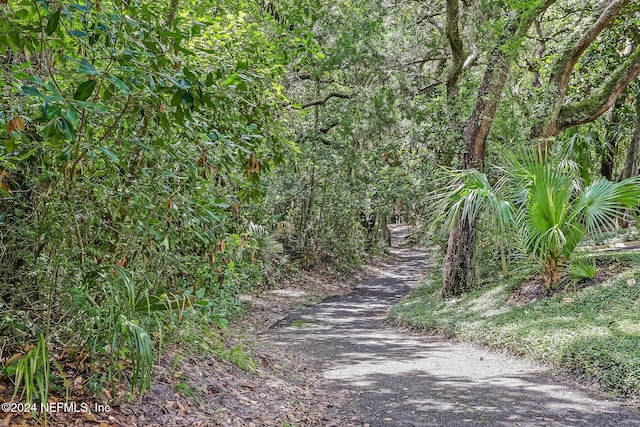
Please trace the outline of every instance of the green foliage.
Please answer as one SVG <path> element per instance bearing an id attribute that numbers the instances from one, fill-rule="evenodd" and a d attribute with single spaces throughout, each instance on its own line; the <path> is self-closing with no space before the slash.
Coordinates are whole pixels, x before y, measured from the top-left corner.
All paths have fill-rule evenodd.
<path id="1" fill-rule="evenodd" d="M 51 349 L 71 349 L 69 355 L 90 351 L 96 389 L 125 378 L 137 392 L 149 387 L 153 359 L 170 340 L 179 340 L 186 325 L 201 322 L 217 331 L 242 311 L 238 296 L 260 284 L 271 285 L 288 272 L 329 262 L 344 270 L 383 250 L 381 238 L 394 210 L 402 211 L 403 221 L 435 223 L 432 195 L 444 193 L 438 165 L 460 166 L 463 151 L 458 126 L 473 107 L 482 76 L 480 68 L 514 15 L 526 16 L 540 1 L 483 2 L 461 9 L 465 48 L 470 57 L 459 85 L 457 99 L 448 101 L 445 87 L 448 44 L 443 30 L 443 2 L 401 2 L 390 7 L 379 2 L 251 1 L 186 2 L 173 9 L 168 3 L 107 1 L 94 3 L 8 1 L 0 7 L 0 97 L 0 172 L 0 295 L 5 313 L 0 323 L 6 351 L 15 350 L 45 334 Z M 513 246 L 545 263 L 563 264 L 583 235 L 610 227 L 610 218 L 635 197 L 635 183 L 613 184 L 591 179 L 593 154 L 602 149 L 602 128 L 567 132 L 564 158 L 579 166 L 579 173 L 563 164 L 512 174 L 453 173 L 457 181 L 446 204 L 449 224 L 461 215 L 472 217 L 485 213 L 480 226 L 500 233 L 480 239 L 490 257 L 498 257 L 491 247 L 498 244 L 504 274 Z M 496 164 L 505 164 L 502 154 L 527 137 L 543 88 L 530 84 L 531 70 L 545 80 L 561 47 L 553 37 L 534 59 L 541 36 L 528 34 L 502 44 L 510 57 L 526 65 L 526 72 L 513 66 L 509 91 L 490 137 Z M 616 21 L 612 34 L 600 38 L 576 67 L 575 85 L 566 96 L 580 102 L 585 84 L 597 84 L 616 61 L 633 24 Z M 551 7 L 538 22 L 543 35 L 562 34 L 565 10 Z M 219 356 L 250 368 L 242 349 L 232 350 L 220 346 Z M 518 241 L 507 232 L 518 230 Z"/>
<path id="2" fill-rule="evenodd" d="M 182 324 L 180 329 L 174 331 L 175 339 L 181 343 L 181 350 L 193 355 L 199 355 L 207 357 L 212 356 L 216 358 L 230 363 L 247 372 L 254 372 L 256 368 L 255 362 L 251 353 L 242 343 L 237 343 L 236 337 L 233 336 L 233 331 L 229 331 L 225 339 L 216 331 L 194 319 L 190 319 Z M 180 362 L 179 353 L 174 360 L 174 371 Z"/>
<path id="3" fill-rule="evenodd" d="M 221 2 L 214 7 L 194 2 L 169 11 L 165 4 L 108 2 L 69 4 L 11 1 L 0 9 L 0 92 L 6 101 L 0 108 L 0 292 L 6 312 L 0 327 L 7 340 L 3 351 L 15 350 L 44 332 L 52 348 L 91 352 L 95 369 L 106 369 L 112 386 L 116 378 L 127 379 L 132 390 L 145 391 L 150 385 L 154 355 L 186 320 L 196 318 L 219 329 L 241 310 L 237 294 L 263 280 L 263 271 L 280 262 L 282 247 L 266 230 L 273 223 L 261 216 L 247 218 L 247 213 L 265 192 L 262 180 L 294 149 L 284 124 L 275 119 L 289 102 L 280 83 L 287 64 L 308 50 L 291 44 L 294 37 L 309 37 L 303 22 L 313 19 L 301 11 L 314 3 L 310 1 L 287 10 L 286 26 L 254 2 Z M 245 230 L 251 222 L 267 224 L 261 234 Z M 32 388 L 31 380 L 19 384 Z M 44 307 L 35 311 L 24 307 Z"/>
<path id="4" fill-rule="evenodd" d="M 579 282 L 585 280 L 592 279 L 595 277 L 596 269 L 596 262 L 595 258 L 580 257 L 574 259 L 570 262 L 566 268 L 566 272 L 571 281 L 574 285 Z"/>
<path id="5" fill-rule="evenodd" d="M 195 403 L 199 405 L 199 401 L 201 396 L 201 392 L 195 388 L 185 381 L 179 381 L 174 387 L 176 391 L 183 396 L 192 399 L 194 399 Z"/>
<path id="6" fill-rule="evenodd" d="M 544 163 L 535 160 L 516 165 L 517 171 L 512 176 L 519 180 L 516 187 L 527 189 L 523 222 L 524 241 L 527 246 L 538 259 L 552 259 L 555 263 L 568 258 L 586 233 L 600 233 L 607 229 L 615 226 L 614 220 L 621 217 L 625 208 L 632 208 L 640 195 L 640 180 L 636 177 L 617 183 L 601 178 L 585 187 L 575 174 L 575 169 L 561 161 L 550 159 Z"/>
<path id="7" fill-rule="evenodd" d="M 14 383 L 15 387 L 13 397 L 15 398 L 21 386 L 23 386 L 24 401 L 28 405 L 38 402 L 47 402 L 49 391 L 50 366 L 51 360 L 44 336 L 40 334 L 37 345 L 30 350 L 23 356 L 19 359 L 14 367 L 10 366 L 6 368 L 15 372 Z"/>
<path id="8" fill-rule="evenodd" d="M 444 222 L 447 228 L 451 228 L 461 215 L 471 222 L 482 213 L 487 214 L 491 219 L 495 219 L 495 223 L 499 228 L 499 232 L 505 232 L 514 220 L 514 209 L 513 204 L 500 198 L 500 194 L 504 193 L 505 179 L 503 178 L 493 185 L 489 182 L 489 178 L 485 174 L 474 169 L 467 171 L 450 171 L 448 178 L 451 184 L 447 191 L 441 195 L 441 208 L 445 213 Z"/>
<path id="9" fill-rule="evenodd" d="M 132 374 L 130 382 L 133 392 L 137 386 L 141 392 L 148 389 L 151 383 L 151 375 L 153 367 L 153 346 L 150 338 L 146 331 L 137 324 L 127 320 L 126 318 L 120 317 L 119 321 L 120 325 L 120 330 L 119 337 L 114 334 L 114 344 L 119 338 L 127 343 L 127 348 L 129 351 L 128 357 L 131 361 L 131 368 Z"/>
<path id="10" fill-rule="evenodd" d="M 473 219 L 484 213 L 496 224 L 498 233 L 513 232 L 519 236 L 523 250 L 532 255 L 543 265 L 542 274 L 546 287 L 559 282 L 562 265 L 568 261 L 576 247 L 586 234 L 600 233 L 615 226 L 615 219 L 623 216 L 624 210 L 635 206 L 640 195 L 640 178 L 635 177 L 616 183 L 601 178 L 586 187 L 580 178 L 574 163 L 550 156 L 543 160 L 537 155 L 526 154 L 520 159 L 511 157 L 507 166 L 499 171 L 503 175 L 493 186 L 486 175 L 474 170 L 449 173 L 454 179 L 442 197 L 441 208 L 445 224 L 451 225 L 461 216 Z"/>

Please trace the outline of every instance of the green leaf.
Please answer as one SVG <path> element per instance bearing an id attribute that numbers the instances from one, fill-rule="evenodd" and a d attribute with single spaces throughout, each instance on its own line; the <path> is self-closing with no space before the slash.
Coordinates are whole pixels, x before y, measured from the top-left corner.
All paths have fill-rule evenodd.
<path id="1" fill-rule="evenodd" d="M 45 86 L 44 82 L 38 76 L 34 75 L 30 75 L 28 78 L 28 80 L 37 85 L 43 87 Z"/>
<path id="2" fill-rule="evenodd" d="M 104 105 L 87 101 L 74 100 L 73 102 L 76 107 L 80 109 L 86 109 L 94 113 L 105 113 L 109 112 L 109 109 Z"/>
<path id="3" fill-rule="evenodd" d="M 148 88 L 151 92 L 155 92 L 157 90 L 156 87 L 155 81 L 153 77 L 154 76 L 149 75 L 148 80 Z"/>
<path id="4" fill-rule="evenodd" d="M 39 150 L 39 147 L 34 147 L 36 148 L 33 148 L 21 156 L 21 160 L 25 160 L 29 158 Z"/>
<path id="5" fill-rule="evenodd" d="M 89 12 L 89 8 L 87 6 L 83 5 L 82 5 L 75 3 L 76 4 L 72 4 L 71 6 L 83 12 Z"/>
<path id="6" fill-rule="evenodd" d="M 81 60 L 81 64 L 77 71 L 80 73 L 88 75 L 93 76 L 99 75 L 100 73 L 94 66 L 85 59 L 84 58 Z"/>
<path id="7" fill-rule="evenodd" d="M 76 110 L 72 108 L 70 110 L 66 110 L 62 111 L 62 116 L 68 121 L 72 128 L 73 129 L 77 129 L 78 121 L 78 115 Z"/>
<path id="8" fill-rule="evenodd" d="M 89 34 L 83 31 L 77 30 L 73 30 L 68 32 L 70 33 L 68 34 L 78 37 L 88 37 Z"/>
<path id="9" fill-rule="evenodd" d="M 103 147 L 99 147 L 99 150 L 103 152 L 112 162 L 116 164 L 120 164 L 120 160 L 117 155 L 112 152 L 111 150 L 106 147 L 102 146 Z"/>
<path id="10" fill-rule="evenodd" d="M 43 109 L 43 116 L 47 119 L 51 119 L 58 118 L 63 115 L 62 114 L 62 108 L 58 105 L 50 105 Z"/>
<path id="11" fill-rule="evenodd" d="M 57 136 L 58 132 L 57 122 L 60 120 L 57 117 L 50 120 L 45 127 L 42 132 L 44 140 L 47 140 L 52 139 Z"/>
<path id="12" fill-rule="evenodd" d="M 2 142 L 7 152 L 12 153 L 15 148 L 15 142 L 13 139 L 3 140 Z"/>
<path id="13" fill-rule="evenodd" d="M 31 86 L 22 86 L 21 90 L 23 95 L 29 95 L 36 96 L 42 98 L 43 98 L 43 96 L 41 92 L 35 87 Z"/>
<path id="14" fill-rule="evenodd" d="M 193 97 L 190 92 L 186 91 L 184 91 L 182 98 L 182 103 L 188 108 L 190 108 L 193 104 L 194 100 Z"/>
<path id="15" fill-rule="evenodd" d="M 69 9 L 68 6 L 64 5 L 62 7 L 65 14 L 71 25 L 72 23 L 73 25 L 73 18 Z"/>
<path id="16" fill-rule="evenodd" d="M 58 157 L 62 160 L 67 160 L 67 161 L 71 159 L 76 144 L 68 144 L 68 145 L 64 147 L 61 151 Z"/>
<path id="17" fill-rule="evenodd" d="M 241 78 L 236 74 L 232 74 L 232 75 L 228 77 L 225 81 L 225 85 L 228 86 L 233 86 L 237 85 L 242 82 Z"/>
<path id="18" fill-rule="evenodd" d="M 57 124 L 58 128 L 63 135 L 71 142 L 75 142 L 75 133 L 71 125 L 68 120 L 63 117 L 59 121 L 58 119 Z"/>
<path id="19" fill-rule="evenodd" d="M 184 91 L 179 91 L 173 96 L 170 102 L 170 105 L 175 107 L 179 105 L 182 101 L 183 95 L 184 95 Z"/>
<path id="20" fill-rule="evenodd" d="M 79 85 L 74 95 L 74 100 L 84 101 L 88 99 L 92 94 L 96 86 L 97 82 L 96 80 L 87 80 Z"/>
<path id="21" fill-rule="evenodd" d="M 208 93 L 206 93 L 202 95 L 200 99 L 202 103 L 212 108 L 215 108 L 215 104 L 210 94 Z"/>
<path id="22" fill-rule="evenodd" d="M 206 86 L 210 87 L 211 86 L 214 84 L 214 77 L 213 73 L 209 72 L 206 77 L 205 82 Z"/>
<path id="23" fill-rule="evenodd" d="M 131 89 L 127 86 L 125 82 L 116 76 L 114 75 L 109 74 L 108 79 L 108 80 L 116 86 L 122 93 L 126 95 L 130 95 L 131 93 Z"/>
<path id="24" fill-rule="evenodd" d="M 58 10 L 52 14 L 49 18 L 46 27 L 46 33 L 47 35 L 51 35 L 57 30 L 59 26 L 60 16 L 60 10 Z"/>
<path id="25" fill-rule="evenodd" d="M 188 81 L 183 78 L 179 80 L 172 77 L 167 78 L 178 88 L 185 90 L 186 90 L 192 87 L 192 83 Z"/>
<path id="26" fill-rule="evenodd" d="M 167 114 L 163 113 L 161 113 L 160 115 L 159 113 L 160 123 L 163 129 L 168 130 L 172 129 L 171 128 L 171 124 L 167 116 Z"/>

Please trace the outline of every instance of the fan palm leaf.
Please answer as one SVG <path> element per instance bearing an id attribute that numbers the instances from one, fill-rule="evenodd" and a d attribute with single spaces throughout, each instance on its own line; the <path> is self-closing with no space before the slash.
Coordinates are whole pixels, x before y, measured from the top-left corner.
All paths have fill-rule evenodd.
<path id="1" fill-rule="evenodd" d="M 503 189 L 506 183 L 505 179 L 501 178 L 492 186 L 487 176 L 476 169 L 459 171 L 450 171 L 451 181 L 449 185 L 449 191 L 445 192 L 440 204 L 440 209 L 443 213 L 441 217 L 448 228 L 452 227 L 459 218 L 464 217 L 471 223 L 482 213 L 487 213 L 494 221 L 500 232 L 505 232 L 510 226 L 514 217 L 513 205 L 502 197 Z"/>
<path id="2" fill-rule="evenodd" d="M 580 168 L 571 160 L 528 154 L 518 158 L 512 156 L 505 167 L 500 170 L 504 176 L 492 185 L 486 175 L 476 170 L 452 171 L 449 190 L 442 199 L 442 207 L 444 222 L 449 228 L 462 217 L 471 222 L 482 212 L 493 220 L 500 233 L 511 231 L 518 234 L 526 251 L 542 262 L 542 274 L 547 284 L 553 283 L 560 275 L 560 270 L 586 233 L 599 232 L 615 225 L 615 219 L 621 217 L 626 209 L 637 207 L 640 203 L 640 177 L 636 176 L 616 184 L 602 178 L 585 187 Z"/>
<path id="3" fill-rule="evenodd" d="M 574 211 L 571 220 L 583 223 L 588 233 L 601 233 L 607 229 L 615 226 L 615 220 L 622 217 L 625 209 L 630 209 L 636 207 L 640 204 L 640 196 L 639 192 L 640 184 L 640 176 L 635 176 L 620 182 L 611 182 L 604 178 L 599 179 L 585 189 L 576 202 Z"/>

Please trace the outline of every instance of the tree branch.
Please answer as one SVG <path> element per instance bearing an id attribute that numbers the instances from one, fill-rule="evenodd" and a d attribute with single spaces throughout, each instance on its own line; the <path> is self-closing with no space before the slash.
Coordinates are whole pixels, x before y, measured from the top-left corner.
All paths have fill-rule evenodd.
<path id="1" fill-rule="evenodd" d="M 459 90 L 459 83 L 461 79 L 464 61 L 464 48 L 462 39 L 460 34 L 459 21 L 459 0 L 447 0 L 446 5 L 446 34 L 450 47 L 452 62 L 447 78 L 447 96 L 450 98 L 456 95 Z"/>
<path id="2" fill-rule="evenodd" d="M 433 13 L 427 13 L 423 15 L 416 21 L 416 25 L 420 25 L 421 24 L 425 21 L 427 20 L 431 21 L 432 19 L 433 18 L 442 15 L 442 12 L 437 12 Z"/>
<path id="3" fill-rule="evenodd" d="M 477 61 L 479 57 L 479 51 L 476 45 L 472 43 L 472 51 L 471 53 L 465 60 L 462 67 L 463 70 L 468 68 L 474 65 Z"/>
<path id="4" fill-rule="evenodd" d="M 630 0 L 611 0 L 608 6 L 594 13 L 595 20 L 586 30 L 578 29 L 574 34 L 572 39 L 553 66 L 547 89 L 548 96 L 544 104 L 538 108 L 538 115 L 530 134 L 532 139 L 541 138 L 547 138 L 559 134 L 561 127 L 558 122 L 561 111 L 565 109 L 565 118 L 574 116 L 574 110 L 584 111 L 587 107 L 583 106 L 567 108 L 564 104 L 567 90 L 574 67 L 584 52 L 589 46 L 613 21 Z M 609 96 L 600 90 L 600 95 L 608 99 L 596 101 L 598 106 L 615 102 L 616 93 L 611 94 L 615 96 L 612 101 L 608 100 Z M 579 123 L 583 120 L 571 119 L 565 121 Z M 613 82 L 613 76 L 608 81 Z M 563 126 L 571 126 L 567 124 Z"/>
<path id="5" fill-rule="evenodd" d="M 437 81 L 434 82 L 422 88 L 419 88 L 416 92 L 416 94 L 420 94 L 424 93 L 430 89 L 437 86 L 441 84 L 443 82 Z"/>
<path id="6" fill-rule="evenodd" d="M 303 104 L 301 104 L 301 108 L 303 109 L 318 105 L 323 105 L 327 102 L 332 98 L 337 98 L 348 99 L 353 98 L 353 94 L 347 94 L 335 92 L 331 92 L 322 99 L 313 100 Z"/>
<path id="7" fill-rule="evenodd" d="M 546 40 L 542 31 L 541 24 L 541 16 L 539 16 L 534 23 L 536 33 L 539 38 L 540 47 L 536 53 L 536 60 L 540 61 L 547 49 Z M 533 80 L 533 87 L 541 87 L 542 84 L 538 65 L 534 66 L 532 61 L 527 61 L 532 69 L 534 75 Z"/>
<path id="8" fill-rule="evenodd" d="M 304 71 L 306 72 L 301 72 L 290 76 L 293 78 L 295 78 L 301 80 L 308 80 L 312 79 L 312 77 L 311 73 Z"/>
<path id="9" fill-rule="evenodd" d="M 640 46 L 635 52 L 624 61 L 609 77 L 605 83 L 595 94 L 576 103 L 563 106 L 560 111 L 556 126 L 555 135 L 566 129 L 573 126 L 590 122 L 596 119 L 610 108 L 624 90 L 640 73 Z"/>
<path id="10" fill-rule="evenodd" d="M 164 26 L 164 28 L 168 30 L 172 28 L 175 17 L 178 10 L 179 2 L 179 0 L 171 0 L 170 2 L 168 14 L 167 14 Z"/>
<path id="11" fill-rule="evenodd" d="M 319 129 L 319 132 L 325 134 L 327 133 L 335 127 L 340 123 L 338 120 L 336 120 Z"/>
<path id="12" fill-rule="evenodd" d="M 445 30 L 441 23 L 436 19 L 435 18 L 443 14 L 442 12 L 437 12 L 439 13 L 427 13 L 417 20 L 416 25 L 416 26 L 420 25 L 426 21 L 427 21 L 436 28 L 439 32 L 444 34 Z"/>
<path id="13" fill-rule="evenodd" d="M 423 64 L 427 62 L 434 61 L 448 60 L 451 59 L 450 56 L 443 55 L 439 55 L 439 56 L 430 57 L 426 57 L 421 59 L 417 59 L 403 64 L 399 64 L 405 67 L 418 64 Z"/>
<path id="14" fill-rule="evenodd" d="M 623 7 L 627 5 L 630 0 L 613 0 L 599 15 L 593 24 L 585 31 L 579 29 L 575 37 L 578 37 L 571 47 L 567 49 L 556 64 L 554 71 L 551 75 L 553 80 L 559 91 L 559 99 L 560 104 L 564 98 L 569 81 L 576 63 L 584 52 L 598 36 L 601 32 L 611 24 Z"/>
<path id="15" fill-rule="evenodd" d="M 326 134 L 338 125 L 340 124 L 340 121 L 336 120 L 319 129 L 318 128 L 318 133 L 327 135 Z M 309 138 L 312 134 L 307 133 L 303 136 L 300 137 L 296 142 L 297 144 L 301 144 L 308 140 Z"/>

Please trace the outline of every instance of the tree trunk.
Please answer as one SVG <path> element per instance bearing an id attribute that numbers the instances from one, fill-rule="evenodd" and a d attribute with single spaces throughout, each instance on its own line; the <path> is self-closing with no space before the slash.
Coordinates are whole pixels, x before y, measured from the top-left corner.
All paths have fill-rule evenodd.
<path id="1" fill-rule="evenodd" d="M 620 119 L 620 110 L 624 104 L 624 95 L 620 96 L 610 111 L 610 116 L 608 117 L 606 137 L 605 138 L 605 145 L 603 148 L 601 163 L 601 175 L 611 181 L 613 176 L 614 168 L 614 161 L 617 148 L 618 136 L 617 129 Z"/>
<path id="2" fill-rule="evenodd" d="M 476 104 L 474 110 L 466 123 L 463 134 L 465 144 L 464 167 L 468 169 L 476 169 L 483 172 L 486 147 L 486 139 L 493 123 L 502 92 L 508 76 L 509 63 L 503 50 L 499 47 L 493 51 L 479 90 Z M 450 234 L 444 264 L 442 297 L 456 296 L 474 285 L 474 266 L 473 259 L 476 235 L 475 218 L 470 223 L 468 218 L 460 217 Z"/>
<path id="3" fill-rule="evenodd" d="M 622 180 L 626 179 L 639 173 L 640 163 L 640 93 L 637 93 L 635 101 L 635 115 L 636 113 L 635 131 L 628 150 L 627 153 L 621 179 Z"/>
<path id="4" fill-rule="evenodd" d="M 556 0 L 545 0 L 532 9 L 510 21 L 497 41 L 489 57 L 473 111 L 466 121 L 462 133 L 465 148 L 463 163 L 466 169 L 484 170 L 487 137 L 491 129 L 514 56 L 507 53 L 513 48 L 513 39 L 522 39 L 537 17 L 545 11 Z M 476 234 L 476 219 L 459 218 L 449 237 L 443 275 L 443 284 L 442 295 L 446 297 L 456 295 L 474 286 L 474 266 L 473 259 Z M 447 5 L 447 34 L 451 50 L 454 54 L 452 68 L 447 81 L 448 105 L 457 105 L 459 94 L 457 83 L 464 65 L 460 68 L 459 59 L 462 47 L 459 39 L 457 0 L 448 0 Z M 458 117 L 462 124 L 462 117 Z"/>
<path id="5" fill-rule="evenodd" d="M 384 242 L 390 247 L 391 245 L 391 235 L 390 231 L 388 227 L 387 218 L 387 214 L 383 212 L 383 213 L 380 214 L 380 222 L 381 234 Z"/>
<path id="6" fill-rule="evenodd" d="M 450 297 L 458 295 L 474 286 L 474 266 L 473 262 L 474 258 L 476 233 L 476 228 L 475 219 L 471 224 L 466 217 L 462 217 L 450 232 L 446 255 L 444 262 L 442 297 Z"/>
<path id="7" fill-rule="evenodd" d="M 480 171 L 484 171 L 484 163 L 487 137 L 494 121 L 504 86 L 508 78 L 509 62 L 501 46 L 495 48 L 491 55 L 478 93 L 475 107 L 464 128 L 463 135 L 466 149 L 464 155 L 464 168 L 469 169 L 473 168 Z"/>

